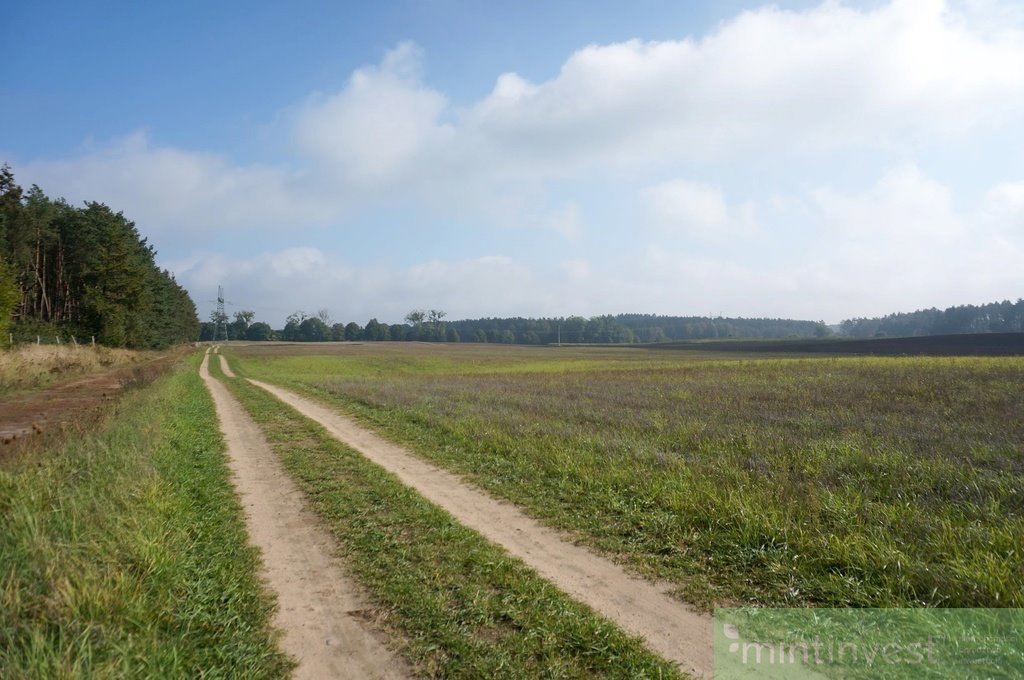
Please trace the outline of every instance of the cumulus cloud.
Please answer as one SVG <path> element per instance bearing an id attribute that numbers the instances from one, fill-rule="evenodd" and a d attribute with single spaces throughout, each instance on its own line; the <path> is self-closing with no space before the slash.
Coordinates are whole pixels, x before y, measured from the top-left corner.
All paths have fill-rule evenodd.
<path id="1" fill-rule="evenodd" d="M 218 224 L 243 226 L 287 220 L 292 226 L 338 219 L 351 205 L 405 199 L 445 216 L 474 213 L 496 223 L 539 222 L 531 216 L 550 214 L 540 221 L 571 235 L 579 232 L 559 198 L 549 199 L 542 183 L 563 179 L 620 178 L 619 172 L 657 173 L 683 162 L 742 162 L 748 157 L 926 144 L 1017 120 L 1024 112 L 1024 34 L 1017 24 L 995 26 L 986 19 L 1001 13 L 1000 7 L 955 9 L 938 0 L 899 0 L 861 11 L 832 2 L 797 12 L 771 6 L 741 13 L 704 36 L 586 46 L 570 55 L 555 78 L 534 84 L 514 72 L 500 75 L 489 95 L 459 107 L 423 79 L 423 52 L 410 42 L 398 45 L 378 64 L 357 69 L 340 92 L 315 94 L 289 110 L 283 132 L 293 141 L 293 171 L 282 165 L 237 165 L 221 155 L 156 146 L 139 134 L 63 160 L 26 163 L 26 173 L 54 190 L 76 198 L 106 197 L 146 220 L 188 229 Z"/>
<path id="2" fill-rule="evenodd" d="M 545 225 L 572 241 L 578 241 L 584 234 L 584 225 L 578 204 L 570 201 L 565 203 L 548 214 L 544 220 Z"/>
<path id="3" fill-rule="evenodd" d="M 648 245 L 638 254 L 617 256 L 613 266 L 588 258 L 568 258 L 551 268 L 502 256 L 469 257 L 451 261 L 433 260 L 410 266 L 356 265 L 314 247 L 292 248 L 243 259 L 210 254 L 167 264 L 199 300 L 206 300 L 219 283 L 227 286 L 231 300 L 278 324 L 293 310 L 327 308 L 339 319 L 399 321 L 411 307 L 441 307 L 453 317 L 584 314 L 624 311 L 649 311 L 673 314 L 779 315 L 837 321 L 841 318 L 1018 296 L 1021 280 L 1019 263 L 1024 255 L 1024 232 L 1008 213 L 996 220 L 988 205 L 974 213 L 960 214 L 948 199 L 948 189 L 913 166 L 899 166 L 883 174 L 873 185 L 858 193 L 819 189 L 803 200 L 817 231 L 794 252 L 773 252 L 741 261 L 731 257 L 732 248 L 697 255 L 679 247 Z M 992 202 L 1019 198 L 1019 184 L 1006 184 L 989 191 Z"/>
<path id="4" fill-rule="evenodd" d="M 866 243 L 882 251 L 898 245 L 925 245 L 932 249 L 936 243 L 947 244 L 966 233 L 965 225 L 955 213 L 949 188 L 925 176 L 916 165 L 904 165 L 886 172 L 874 187 L 860 195 L 849 195 L 827 187 L 814 191 L 815 201 L 827 228 L 839 231 L 846 240 Z"/>
<path id="5" fill-rule="evenodd" d="M 874 316 L 897 311 L 1019 297 L 1023 278 L 1018 264 L 1024 256 L 1024 194 L 1021 183 L 1002 183 L 987 193 L 987 199 L 978 210 L 958 211 L 949 188 L 912 165 L 900 165 L 885 172 L 870 186 L 857 192 L 824 187 L 793 197 L 771 197 L 782 211 L 776 230 L 793 218 L 806 222 L 801 229 L 779 243 L 763 243 L 760 252 L 749 252 L 737 259 L 732 248 L 711 249 L 696 255 L 689 247 L 647 246 L 640 261 L 629 263 L 634 296 L 660 308 L 704 314 L 714 313 L 793 316 L 834 321 L 855 315 Z M 706 208 L 697 212 L 721 219 L 725 202 L 705 187 Z"/>
<path id="6" fill-rule="evenodd" d="M 377 64 L 357 69 L 340 91 L 316 94 L 290 108 L 274 132 L 290 140 L 288 163 L 240 165 L 223 155 L 160 146 L 139 133 L 56 160 L 30 160 L 15 167 L 19 178 L 74 201 L 98 198 L 138 221 L 145 232 L 199 233 L 212 228 L 328 225 L 342 231 L 360 211 L 396 202 L 423 212 L 423 223 L 451 218 L 483 228 L 529 226 L 560 233 L 567 251 L 551 269 L 503 257 L 483 256 L 424 262 L 411 268 L 356 267 L 319 248 L 295 248 L 244 260 L 205 254 L 173 263 L 180 279 L 199 290 L 222 282 L 271 307 L 292 307 L 301 289 L 305 308 L 327 307 L 340 316 L 401 318 L 410 307 L 442 305 L 453 315 L 595 313 L 644 307 L 660 312 L 806 315 L 836 320 L 831 308 L 877 313 L 951 301 L 980 301 L 1020 290 L 1019 260 L 1024 244 L 1024 184 L 1012 178 L 992 188 L 977 214 L 957 208 L 964 197 L 930 177 L 919 159 L 948 142 L 1013 131 L 1024 112 L 1024 40 L 1020 12 L 984 2 L 949 5 L 938 0 L 899 0 L 859 10 L 833 1 L 798 12 L 769 7 L 743 12 L 703 36 L 586 46 L 569 55 L 554 77 L 534 83 L 511 71 L 497 77 L 493 89 L 475 101 L 458 102 L 429 84 L 421 51 L 412 44 L 400 44 Z M 858 189 L 796 174 L 794 159 L 839 166 L 852 156 L 889 169 L 870 187 Z M 770 204 L 737 192 L 722 169 L 749 164 L 770 168 L 763 181 Z M 628 231 L 642 257 L 618 252 L 622 262 L 601 263 L 599 228 Z M 716 245 L 753 232 L 786 242 L 770 254 Z M 702 256 L 652 245 L 670 233 L 701 241 Z M 804 225 L 799 233 L 782 219 L 792 214 Z M 774 186 L 775 172 L 788 173 L 785 188 Z M 636 236 L 635 223 L 656 227 Z"/>
<path id="7" fill-rule="evenodd" d="M 964 214 L 955 208 L 949 188 L 923 174 L 917 167 L 906 165 L 889 170 L 872 187 L 861 193 L 841 192 L 828 188 L 812 192 L 821 228 L 819 241 L 807 249 L 814 259 L 801 274 L 800 290 L 820 292 L 840 306 L 860 306 L 865 314 L 1013 297 L 1022 281 L 1018 266 L 1013 265 L 1024 253 L 1024 232 L 1014 229 L 1013 222 L 1006 213 L 994 219 L 986 208 Z M 1002 196 L 1004 187 L 996 187 L 988 196 Z"/>
<path id="8" fill-rule="evenodd" d="M 832 2 L 800 13 L 769 7 L 743 13 L 703 39 L 651 42 L 636 40 L 608 45 L 591 45 L 572 54 L 554 80 L 532 85 L 513 74 L 502 75 L 491 95 L 469 111 L 463 123 L 468 136 L 482 140 L 503 158 L 554 173 L 596 162 L 608 165 L 663 162 L 678 158 L 733 159 L 736 154 L 795 147 L 810 150 L 828 150 L 864 144 L 883 146 L 938 135 L 966 132 L 983 125 L 1009 121 L 1024 109 L 1024 40 L 1019 30 L 991 31 L 976 27 L 977 14 L 957 13 L 938 0 L 899 0 L 872 10 L 858 11 Z"/>
<path id="9" fill-rule="evenodd" d="M 275 166 L 263 165 L 236 165 L 220 154 L 188 151 L 153 144 L 145 133 L 137 132 L 103 145 L 88 145 L 75 154 L 63 159 L 32 161 L 15 167 L 20 182 L 40 184 L 49 194 L 59 195 L 76 204 L 86 200 L 105 202 L 139 223 L 146 233 L 197 233 L 220 228 L 264 228 L 296 223 L 318 223 L 337 216 L 342 208 L 319 196 L 311 195 L 303 189 L 303 176 Z"/>
<path id="10" fill-rule="evenodd" d="M 721 189 L 704 183 L 675 179 L 649 187 L 641 191 L 640 196 L 644 203 L 652 225 L 663 231 L 676 232 L 707 240 L 717 240 L 751 235 L 756 228 L 755 211 L 752 203 L 748 202 L 738 206 L 728 205 Z"/>
<path id="11" fill-rule="evenodd" d="M 361 324 L 373 316 L 382 321 L 399 322 L 410 309 L 425 307 L 443 308 L 453 317 L 540 314 L 555 304 L 551 294 L 529 266 L 503 256 L 483 256 L 451 261 L 433 260 L 405 267 L 392 267 L 377 265 L 354 265 L 337 256 L 316 248 L 300 247 L 265 253 L 252 257 L 230 257 L 213 253 L 165 263 L 197 301 L 207 301 L 216 285 L 224 285 L 229 299 L 238 308 L 254 309 L 261 319 L 281 326 L 288 314 L 299 309 L 310 311 L 326 307 L 337 320 L 358 320 Z M 210 304 L 199 304 L 201 315 L 205 315 Z"/>
<path id="12" fill-rule="evenodd" d="M 451 134 L 451 128 L 437 121 L 448 105 L 446 97 L 422 84 L 420 75 L 422 51 L 410 43 L 404 43 L 387 53 L 380 66 L 362 68 L 353 73 L 345 89 L 333 95 L 315 95 L 297 110 L 294 119 L 294 136 L 300 152 L 338 176 L 339 181 L 361 188 L 385 185 L 398 181 L 409 171 L 419 156 L 432 152 L 445 143 Z"/>
<path id="13" fill-rule="evenodd" d="M 1008 224 L 1017 235 L 1024 236 L 1024 181 L 1000 183 L 986 194 L 985 209 L 989 219 L 997 223 Z"/>

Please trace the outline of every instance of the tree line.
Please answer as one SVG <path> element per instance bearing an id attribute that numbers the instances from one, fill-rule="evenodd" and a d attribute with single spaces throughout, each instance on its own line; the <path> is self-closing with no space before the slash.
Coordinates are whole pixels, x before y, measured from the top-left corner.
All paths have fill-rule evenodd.
<path id="1" fill-rule="evenodd" d="M 444 322 L 445 312 L 438 310 L 414 310 L 407 315 L 405 324 L 388 324 L 379 322 L 376 318 L 370 319 L 364 327 L 355 322 L 333 323 L 327 309 L 321 309 L 315 314 L 297 311 L 287 317 L 284 328 L 274 329 L 264 322 L 254 321 L 255 313 L 250 310 L 242 310 L 234 313 L 233 319 L 214 311 L 209 322 L 203 322 L 200 326 L 200 339 L 205 341 L 222 340 L 241 340 L 258 341 L 277 340 L 299 342 L 345 341 L 403 341 L 458 342 L 462 341 L 457 331 Z"/>
<path id="2" fill-rule="evenodd" d="M 616 315 L 601 315 L 588 318 L 577 316 L 545 318 L 490 318 L 458 321 L 451 324 L 464 337 L 476 342 L 494 342 L 524 344 L 580 343 L 585 344 L 624 344 L 728 338 L 805 337 L 822 337 L 832 333 L 823 322 L 782 319 L 708 317 L 690 316 L 685 317 L 647 314 L 620 314 Z"/>
<path id="3" fill-rule="evenodd" d="M 932 308 L 906 313 L 896 313 L 876 318 L 856 318 L 843 321 L 839 327 L 840 335 L 859 338 L 882 337 L 903 337 L 954 334 L 1000 332 L 1016 332 L 1024 330 L 1024 299 L 1019 299 L 1014 303 L 1007 300 L 979 305 L 963 305 L 950 307 L 943 310 Z"/>
<path id="4" fill-rule="evenodd" d="M 327 310 L 321 309 L 315 315 L 297 311 L 288 317 L 284 328 L 275 330 L 265 323 L 253 321 L 254 313 L 248 310 L 236 312 L 232 321 L 213 312 L 210 322 L 202 323 L 201 338 L 205 340 L 279 340 L 305 342 L 330 341 L 398 341 L 463 342 L 536 345 L 551 344 L 625 344 L 722 338 L 823 337 L 832 333 L 823 322 L 777 319 L 759 319 L 663 316 L 634 314 L 540 318 L 486 318 L 471 320 L 447 321 L 443 310 L 412 310 L 400 324 L 383 324 L 375 318 L 362 325 L 355 322 L 333 323 Z"/>
<path id="5" fill-rule="evenodd" d="M 821 338 L 833 335 L 833 330 L 821 321 L 764 318 L 686 317 L 640 314 L 538 318 L 511 317 L 447 321 L 445 312 L 440 310 L 412 310 L 400 324 L 387 324 L 371 318 L 364 326 L 356 322 L 334 323 L 325 308 L 312 315 L 298 311 L 289 316 L 284 327 L 276 330 L 264 322 L 254 322 L 255 312 L 245 310 L 235 313 L 234 320 L 218 319 L 215 311 L 210 321 L 202 324 L 201 339 L 260 340 L 280 340 L 302 342 L 333 341 L 415 341 L 542 345 L 547 344 L 623 344 L 716 339 Z M 1024 330 L 1024 299 L 1013 303 L 1006 301 L 977 306 L 971 305 L 894 314 L 879 318 L 845 320 L 838 327 L 839 335 L 849 337 L 892 337 Z"/>
<path id="6" fill-rule="evenodd" d="M 92 338 L 105 345 L 136 348 L 160 348 L 197 339 L 200 326 L 193 301 L 170 273 L 155 264 L 155 250 L 124 215 L 99 202 L 85 202 L 83 207 L 71 206 L 62 199 L 51 199 L 35 184 L 26 192 L 16 182 L 10 166 L 0 167 L 0 331 L 33 338 L 37 335 Z"/>

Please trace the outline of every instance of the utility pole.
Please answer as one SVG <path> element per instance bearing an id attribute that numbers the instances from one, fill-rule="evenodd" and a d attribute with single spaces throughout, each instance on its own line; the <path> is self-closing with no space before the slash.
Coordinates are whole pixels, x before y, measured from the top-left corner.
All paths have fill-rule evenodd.
<path id="1" fill-rule="evenodd" d="M 223 288 L 222 286 L 218 286 L 217 311 L 218 326 L 215 330 L 214 335 L 214 341 L 218 340 L 221 334 L 217 331 L 223 331 L 222 335 L 225 342 L 228 341 L 226 326 L 225 298 Z"/>

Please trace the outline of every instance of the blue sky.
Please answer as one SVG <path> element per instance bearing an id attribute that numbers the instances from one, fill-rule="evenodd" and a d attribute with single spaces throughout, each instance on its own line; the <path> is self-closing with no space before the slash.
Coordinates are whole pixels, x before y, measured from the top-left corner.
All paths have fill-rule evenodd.
<path id="1" fill-rule="evenodd" d="M 646 312 L 838 319 L 1024 296 L 1024 12 L 1018 2 L 905 0 L 888 3 L 605 2 L 487 3 L 441 0 L 385 3 L 87 3 L 24 3 L 7 9 L 0 32 L 6 58 L 0 77 L 0 159 L 13 165 L 18 180 L 72 201 L 101 200 L 134 220 L 207 317 L 218 283 L 226 287 L 229 300 L 278 326 L 289 311 L 328 309 L 336 321 L 398 320 L 413 307 L 444 308 L 452 318 Z"/>

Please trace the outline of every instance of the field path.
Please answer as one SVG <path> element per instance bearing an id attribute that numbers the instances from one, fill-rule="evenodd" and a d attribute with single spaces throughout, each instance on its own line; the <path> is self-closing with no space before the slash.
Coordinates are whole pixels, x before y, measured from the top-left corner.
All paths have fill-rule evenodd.
<path id="1" fill-rule="evenodd" d="M 286 473 L 257 426 L 222 384 L 207 371 L 210 354 L 208 349 L 199 371 L 213 398 L 227 445 L 234 486 L 243 506 L 250 539 L 262 552 L 265 584 L 277 595 L 279 605 L 273 624 L 283 632 L 282 648 L 298 661 L 295 678 L 403 678 L 409 676 L 405 664 L 397 658 L 363 626 L 358 615 L 366 606 L 357 595 L 357 587 L 343 572 L 337 559 L 333 557 L 335 542 L 319 525 L 317 517 L 305 507 L 303 495 Z"/>
<path id="2" fill-rule="evenodd" d="M 424 461 L 402 448 L 386 441 L 337 412 L 276 386 L 254 380 L 249 380 L 307 417 L 320 423 L 336 438 L 360 452 L 370 460 L 396 475 L 401 481 L 454 516 L 456 520 L 473 529 L 520 559 L 559 588 L 614 622 L 624 630 L 642 638 L 649 649 L 680 665 L 682 670 L 701 677 L 712 677 L 712 618 L 693 611 L 667 594 L 667 589 L 631 575 L 618 565 L 569 542 L 554 531 L 541 525 L 511 504 L 497 500 L 480 490 L 468 485 L 456 476 Z"/>
<path id="3" fill-rule="evenodd" d="M 221 369 L 225 376 L 231 378 L 235 378 L 236 376 L 230 368 L 226 358 L 224 355 L 219 355 Z"/>

